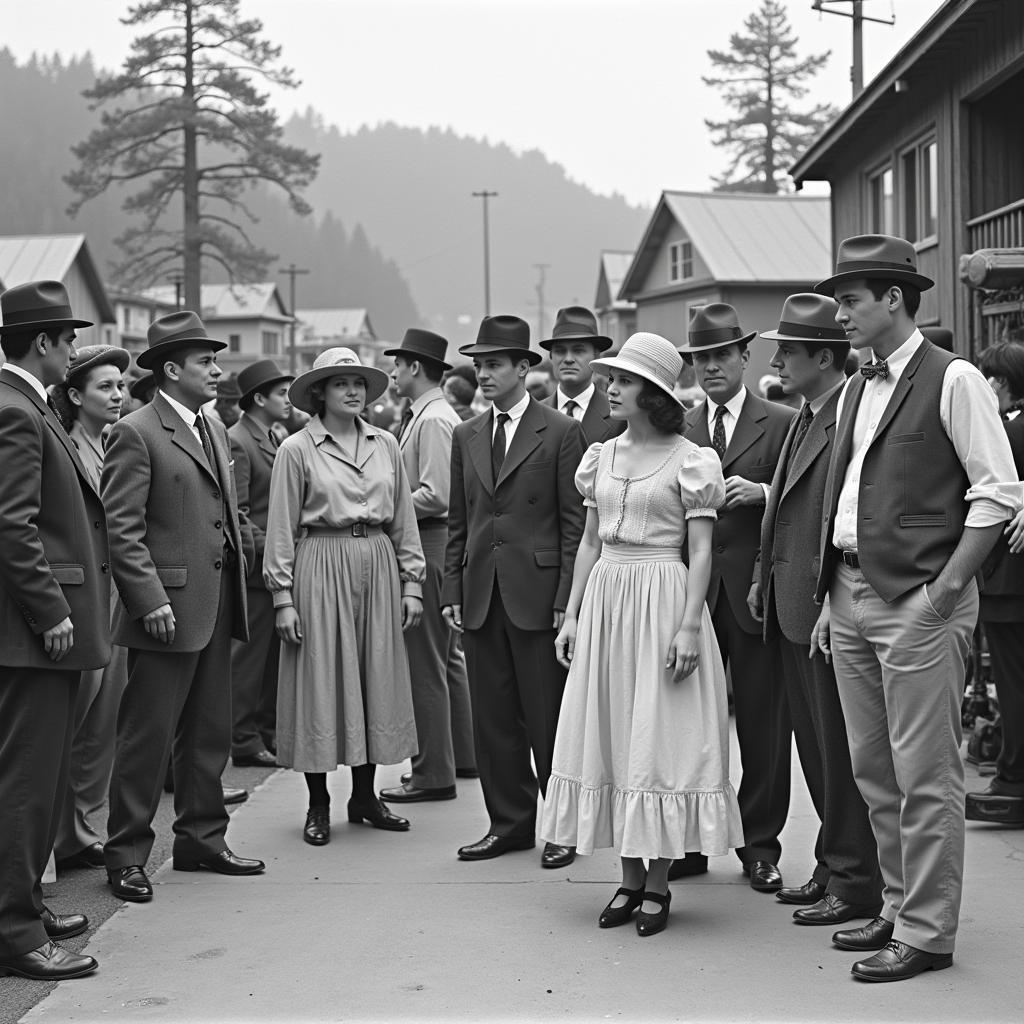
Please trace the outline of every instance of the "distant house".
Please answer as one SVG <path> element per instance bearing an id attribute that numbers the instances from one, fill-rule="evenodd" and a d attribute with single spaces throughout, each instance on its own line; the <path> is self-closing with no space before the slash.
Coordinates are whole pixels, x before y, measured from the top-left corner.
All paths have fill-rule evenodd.
<path id="1" fill-rule="evenodd" d="M 877 232 L 898 234 L 916 243 L 919 270 L 936 281 L 937 287 L 923 293 L 918 324 L 940 324 L 953 330 L 958 350 L 968 355 L 1014 332 L 1024 337 L 1024 264 L 1015 280 L 1005 277 L 989 294 L 972 292 L 958 280 L 959 257 L 985 248 L 1024 248 L 1024 4 L 989 0 L 948 0 L 790 169 L 798 188 L 808 179 L 831 182 L 833 239 L 836 243 L 851 235 Z"/>
<path id="2" fill-rule="evenodd" d="M 746 331 L 776 329 L 783 302 L 790 293 L 807 290 L 829 274 L 831 255 L 829 198 L 737 193 L 706 193 L 667 191 L 662 194 L 619 290 L 618 299 L 636 303 L 636 330 L 658 333 L 678 345 L 686 344 L 691 307 L 722 301 L 734 306 Z M 753 342 L 746 380 L 754 390 L 760 376 L 771 371 L 767 364 L 774 350 L 769 343 Z"/>
<path id="3" fill-rule="evenodd" d="M 342 346 L 352 348 L 367 365 L 375 365 L 381 360 L 380 351 L 385 345 L 378 338 L 372 326 L 367 310 L 363 308 L 329 308 L 325 309 L 296 309 L 297 330 L 296 341 L 300 369 L 311 365 L 317 354 L 326 348 Z"/>
<path id="4" fill-rule="evenodd" d="M 628 337 L 636 331 L 636 307 L 634 302 L 618 298 L 622 283 L 633 260 L 634 253 L 630 251 L 603 250 L 600 257 L 598 280 L 595 301 L 595 311 L 598 318 L 599 332 L 613 341 L 614 348 L 618 349 Z"/>
<path id="5" fill-rule="evenodd" d="M 118 344 L 114 309 L 91 256 L 83 234 L 63 235 L 0 236 L 0 291 L 35 280 L 57 280 L 65 285 L 75 317 L 94 322 L 95 327 L 77 330 L 77 345 L 108 344 Z"/>
<path id="6" fill-rule="evenodd" d="M 272 358 L 287 367 L 291 316 L 275 282 L 248 284 L 204 284 L 201 288 L 201 316 L 211 336 L 228 343 L 228 349 L 218 354 L 218 362 L 227 372 L 237 372 L 258 359 Z M 174 286 L 159 286 L 142 292 L 146 298 L 174 307 L 176 298 Z"/>
<path id="7" fill-rule="evenodd" d="M 148 327 L 156 318 L 177 308 L 175 302 L 162 302 L 146 295 L 126 291 L 112 290 L 110 296 L 114 306 L 119 344 L 134 355 L 148 347 Z"/>

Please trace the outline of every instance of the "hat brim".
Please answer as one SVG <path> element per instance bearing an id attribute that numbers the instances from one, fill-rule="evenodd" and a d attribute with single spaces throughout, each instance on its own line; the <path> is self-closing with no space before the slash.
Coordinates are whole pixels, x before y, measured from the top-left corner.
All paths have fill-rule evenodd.
<path id="1" fill-rule="evenodd" d="M 594 369 L 607 370 L 616 369 L 634 376 L 639 377 L 659 388 L 664 393 L 671 397 L 674 402 L 682 407 L 682 403 L 672 390 L 667 389 L 649 370 L 627 359 L 623 359 L 617 356 L 594 359 L 590 364 Z"/>
<path id="2" fill-rule="evenodd" d="M 758 337 L 765 340 L 774 341 L 797 342 L 807 344 L 826 345 L 834 345 L 849 344 L 845 331 L 843 337 L 827 338 L 811 338 L 805 336 L 801 337 L 794 335 L 784 333 L 776 330 L 760 333 Z"/>
<path id="3" fill-rule="evenodd" d="M 484 343 L 460 347 L 458 351 L 463 355 L 473 356 L 478 355 L 492 355 L 507 354 L 514 359 L 519 358 L 527 359 L 533 367 L 543 360 L 543 356 L 531 349 L 512 348 L 505 346 L 488 344 Z"/>
<path id="4" fill-rule="evenodd" d="M 97 355 L 80 362 L 76 360 L 69 368 L 66 378 L 72 378 L 97 366 L 112 365 L 116 366 L 123 374 L 130 364 L 131 356 L 127 350 L 115 348 L 111 351 Z"/>
<path id="5" fill-rule="evenodd" d="M 137 354 L 136 359 L 137 365 L 144 369 L 151 369 L 161 361 L 166 359 L 172 351 L 182 348 L 208 348 L 215 352 L 228 348 L 227 343 L 219 341 L 206 337 L 194 337 L 192 338 L 175 338 L 174 340 L 160 343 Z"/>
<path id="6" fill-rule="evenodd" d="M 282 374 L 267 378 L 259 382 L 240 394 L 238 401 L 240 402 L 252 397 L 255 393 L 263 388 L 286 381 L 293 381 L 296 379 L 295 375 L 289 374 Z"/>
<path id="7" fill-rule="evenodd" d="M 310 402 L 308 393 L 311 386 L 330 377 L 349 374 L 363 377 L 367 383 L 365 404 L 369 405 L 386 391 L 390 383 L 390 377 L 379 369 L 354 363 L 341 363 L 306 371 L 298 375 L 293 381 L 289 389 L 289 397 L 292 405 L 303 411 L 313 414 L 317 413 L 317 407 Z"/>
<path id="8" fill-rule="evenodd" d="M 409 349 L 401 348 L 384 350 L 383 355 L 392 357 L 400 355 L 415 360 L 425 360 L 433 363 L 439 366 L 445 371 L 452 370 L 452 365 L 443 360 L 433 357 L 428 354 Z"/>
<path id="9" fill-rule="evenodd" d="M 35 329 L 41 330 L 47 327 L 68 327 L 76 329 L 96 326 L 93 322 L 75 319 L 45 319 L 26 323 L 4 324 L 0 325 L 0 334 Z"/>
<path id="10" fill-rule="evenodd" d="M 129 388 L 129 393 L 134 400 L 142 401 L 146 392 L 156 387 L 156 381 L 151 373 L 133 381 Z"/>
<path id="11" fill-rule="evenodd" d="M 613 346 L 613 340 L 605 336 L 582 334 L 575 334 L 573 335 L 563 335 L 557 338 L 546 339 L 539 342 L 539 346 L 549 352 L 553 344 L 557 343 L 582 341 L 594 344 L 598 352 L 604 352 Z"/>
<path id="12" fill-rule="evenodd" d="M 934 281 L 918 273 L 904 270 L 884 268 L 875 269 L 860 269 L 835 275 L 815 285 L 813 291 L 833 298 L 837 286 L 842 283 L 857 280 L 864 280 L 870 278 L 891 280 L 908 283 L 923 291 L 931 289 L 934 285 Z"/>
<path id="13" fill-rule="evenodd" d="M 741 337 L 694 347 L 688 345 L 680 347 L 677 350 L 684 359 L 695 354 L 706 351 L 710 351 L 734 345 L 740 345 L 748 343 L 757 336 L 757 332 L 753 331 Z"/>

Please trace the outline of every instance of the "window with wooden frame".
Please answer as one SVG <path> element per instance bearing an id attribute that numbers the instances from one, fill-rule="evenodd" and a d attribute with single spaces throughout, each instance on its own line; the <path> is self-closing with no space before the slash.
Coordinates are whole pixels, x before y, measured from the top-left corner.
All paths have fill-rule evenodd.
<path id="1" fill-rule="evenodd" d="M 677 282 L 690 279 L 694 276 L 693 244 L 688 240 L 670 244 L 669 249 L 669 282 Z"/>
<path id="2" fill-rule="evenodd" d="M 278 332 L 270 331 L 262 331 L 262 351 L 264 355 L 277 355 L 279 351 L 279 336 Z"/>
<path id="3" fill-rule="evenodd" d="M 901 191 L 902 229 L 904 237 L 913 242 L 918 242 L 933 238 L 937 235 L 938 194 L 937 171 L 937 144 L 934 136 L 928 136 L 901 154 Z"/>
<path id="4" fill-rule="evenodd" d="M 895 234 L 894 179 L 892 164 L 887 164 L 868 177 L 868 209 L 870 221 L 870 230 L 875 233 L 888 234 Z"/>

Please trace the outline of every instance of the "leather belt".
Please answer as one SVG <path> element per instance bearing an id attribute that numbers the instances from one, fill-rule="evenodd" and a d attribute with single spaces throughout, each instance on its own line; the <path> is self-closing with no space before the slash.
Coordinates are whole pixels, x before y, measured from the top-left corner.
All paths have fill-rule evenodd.
<path id="1" fill-rule="evenodd" d="M 837 548 L 837 552 L 843 563 L 850 568 L 860 569 L 860 562 L 857 552 L 839 549 Z"/>
<path id="2" fill-rule="evenodd" d="M 432 527 L 447 527 L 448 523 L 447 517 L 425 517 L 416 521 L 419 528 Z"/>
<path id="3" fill-rule="evenodd" d="M 363 538 L 380 534 L 382 530 L 381 524 L 370 524 L 362 522 L 358 522 L 345 527 L 306 527 L 306 537 L 344 537 Z"/>

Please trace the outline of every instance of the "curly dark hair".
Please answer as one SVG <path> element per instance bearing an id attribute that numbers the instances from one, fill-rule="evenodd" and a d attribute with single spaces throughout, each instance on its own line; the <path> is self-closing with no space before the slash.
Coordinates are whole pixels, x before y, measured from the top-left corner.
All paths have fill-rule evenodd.
<path id="1" fill-rule="evenodd" d="M 647 412 L 652 426 L 662 434 L 681 434 L 684 421 L 684 409 L 661 388 L 645 380 L 637 400 L 637 406 Z"/>

